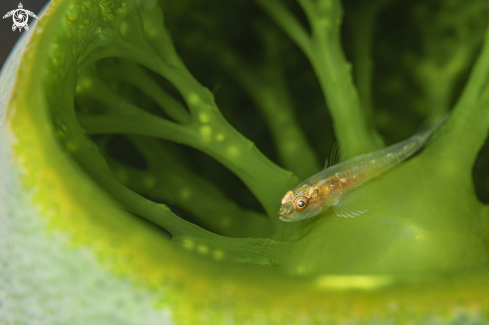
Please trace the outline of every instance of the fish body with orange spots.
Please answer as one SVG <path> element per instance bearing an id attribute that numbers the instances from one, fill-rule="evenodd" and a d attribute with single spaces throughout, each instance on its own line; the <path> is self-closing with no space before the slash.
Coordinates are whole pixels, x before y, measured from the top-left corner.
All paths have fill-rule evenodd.
<path id="1" fill-rule="evenodd" d="M 445 117 L 432 128 L 418 133 L 403 141 L 372 153 L 364 154 L 324 169 L 307 179 L 285 194 L 282 200 L 282 206 L 279 211 L 280 221 L 291 222 L 313 217 L 333 206 L 338 217 L 353 217 L 367 211 L 353 208 L 349 205 L 346 194 L 350 191 L 407 159 L 420 150 L 430 138 L 434 132 L 446 119 Z"/>

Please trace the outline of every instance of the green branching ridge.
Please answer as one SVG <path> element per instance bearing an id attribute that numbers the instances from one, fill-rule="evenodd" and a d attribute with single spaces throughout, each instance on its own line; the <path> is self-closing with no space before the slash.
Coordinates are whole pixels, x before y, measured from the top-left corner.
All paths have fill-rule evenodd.
<path id="1" fill-rule="evenodd" d="M 376 52 L 376 23 L 386 10 L 400 10 L 393 0 L 377 0 L 368 4 L 350 3 L 344 9 L 340 0 L 256 0 L 252 2 L 235 4 L 233 8 L 246 14 L 247 21 L 237 21 L 231 29 L 219 24 L 224 20 L 229 4 L 214 0 L 203 10 L 190 1 L 158 3 L 153 1 L 104 2 L 90 11 L 99 21 L 84 30 L 74 51 L 78 58 L 77 75 L 66 81 L 71 89 L 53 99 L 52 120 L 67 150 L 89 175 L 116 200 L 121 208 L 156 224 L 170 234 L 170 240 L 183 249 L 195 245 L 223 253 L 214 259 L 276 268 L 292 274 L 367 273 L 440 269 L 444 270 L 483 265 L 489 262 L 487 209 L 474 195 L 471 170 L 489 129 L 488 85 L 489 67 L 489 31 L 483 32 L 487 22 L 487 4 L 476 2 L 470 5 L 457 1 L 434 3 L 432 7 L 417 2 L 412 5 L 407 20 L 438 12 L 435 17 L 415 26 L 422 34 L 418 51 L 377 67 L 374 58 L 385 56 L 390 47 L 384 46 Z M 277 215 L 282 196 L 299 182 L 321 169 L 325 146 L 330 148 L 334 140 L 326 131 L 331 128 L 327 120 L 316 122 L 314 110 L 329 111 L 335 135 L 345 158 L 372 151 L 384 146 L 379 130 L 398 141 L 395 112 L 381 92 L 387 91 L 403 98 L 415 98 L 408 87 L 384 86 L 395 77 L 381 70 L 393 62 L 400 64 L 417 93 L 425 95 L 423 105 L 406 100 L 412 107 L 404 125 L 412 133 L 419 122 L 429 116 L 453 111 L 446 125 L 423 153 L 358 190 L 358 204 L 370 211 L 367 215 L 352 219 L 339 218 L 327 212 L 311 220 L 290 224 L 280 222 Z M 244 204 L 246 195 L 231 195 L 239 188 L 221 189 L 214 162 L 205 162 L 196 169 L 184 160 L 189 148 L 196 149 L 219 163 L 240 179 L 262 208 Z M 242 134 L 261 125 L 267 141 L 254 143 Z M 249 111 L 253 116 L 250 125 L 241 121 Z M 441 50 L 435 41 L 441 35 L 446 35 Z M 240 42 L 249 42 L 254 50 L 246 50 Z M 121 146 L 130 153 L 121 156 Z"/>
<path id="2" fill-rule="evenodd" d="M 367 121 L 367 114 L 362 106 L 358 92 L 353 83 L 351 64 L 347 62 L 340 43 L 340 28 L 342 21 L 342 8 L 340 2 L 327 0 L 321 1 L 312 1 L 304 0 L 298 1 L 306 16 L 311 29 L 311 36 L 307 33 L 305 29 L 280 1 L 257 1 L 271 16 L 284 31 L 304 53 L 309 60 L 317 76 L 326 101 L 336 124 L 335 132 L 340 144 L 350 148 L 352 155 L 368 152 L 378 148 L 380 141 Z"/>

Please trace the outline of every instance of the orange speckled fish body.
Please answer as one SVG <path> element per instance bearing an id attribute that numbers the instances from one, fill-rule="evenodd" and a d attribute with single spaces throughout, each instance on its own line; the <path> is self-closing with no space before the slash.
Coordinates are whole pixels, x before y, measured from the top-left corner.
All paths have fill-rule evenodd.
<path id="1" fill-rule="evenodd" d="M 434 132 L 447 118 L 443 118 L 434 128 L 414 135 L 403 141 L 375 152 L 361 155 L 325 169 L 307 179 L 285 194 L 279 214 L 282 221 L 291 222 L 313 217 L 332 206 L 339 217 L 352 217 L 366 211 L 354 210 L 342 204 L 342 199 L 347 192 L 386 171 L 412 156 L 421 149 Z"/>

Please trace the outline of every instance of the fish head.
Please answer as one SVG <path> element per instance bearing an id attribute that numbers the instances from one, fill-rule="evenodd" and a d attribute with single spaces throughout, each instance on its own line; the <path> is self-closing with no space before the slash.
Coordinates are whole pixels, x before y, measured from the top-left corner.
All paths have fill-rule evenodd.
<path id="1" fill-rule="evenodd" d="M 282 200 L 282 206 L 278 213 L 280 215 L 279 220 L 286 222 L 290 222 L 299 221 L 304 219 L 313 217 L 320 213 L 323 209 L 322 204 L 318 204 L 317 195 L 317 190 L 310 186 L 301 186 L 294 190 L 291 190 L 286 193 Z"/>

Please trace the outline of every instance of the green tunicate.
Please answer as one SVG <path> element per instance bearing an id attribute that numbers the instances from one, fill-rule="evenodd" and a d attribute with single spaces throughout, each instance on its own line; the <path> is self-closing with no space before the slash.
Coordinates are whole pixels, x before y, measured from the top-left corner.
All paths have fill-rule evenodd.
<path id="1" fill-rule="evenodd" d="M 456 309 L 475 319 L 489 316 L 481 312 L 475 316 L 469 311 L 488 307 L 483 289 L 489 278 L 488 209 L 475 195 L 472 169 L 476 161 L 477 193 L 487 198 L 487 150 L 478 155 L 486 140 L 489 125 L 488 100 L 489 53 L 488 4 L 482 1 L 413 1 L 377 0 L 366 3 L 360 1 L 266 0 L 244 1 L 157 1 L 115 0 L 72 2 L 65 0 L 54 2 L 31 39 L 7 107 L 6 129 L 17 142 L 8 142 L 9 154 L 23 171 L 19 177 L 46 224 L 46 238 L 62 233 L 70 244 L 58 244 L 67 251 L 88 247 L 100 265 L 116 278 L 129 279 L 129 284 L 152 293 L 155 309 L 167 308 L 180 323 L 285 323 L 326 323 L 352 319 L 359 324 L 395 320 L 401 323 L 449 319 Z M 369 211 L 355 218 L 339 218 L 330 210 L 310 219 L 292 223 L 281 222 L 277 217 L 283 195 L 303 180 L 319 171 L 335 142 L 339 144 L 342 158 L 349 158 L 402 140 L 415 132 L 424 121 L 449 113 L 449 118 L 421 153 L 351 192 L 356 208 Z M 428 291 L 435 299 L 449 294 L 448 302 L 438 298 L 427 304 L 423 297 Z"/>

